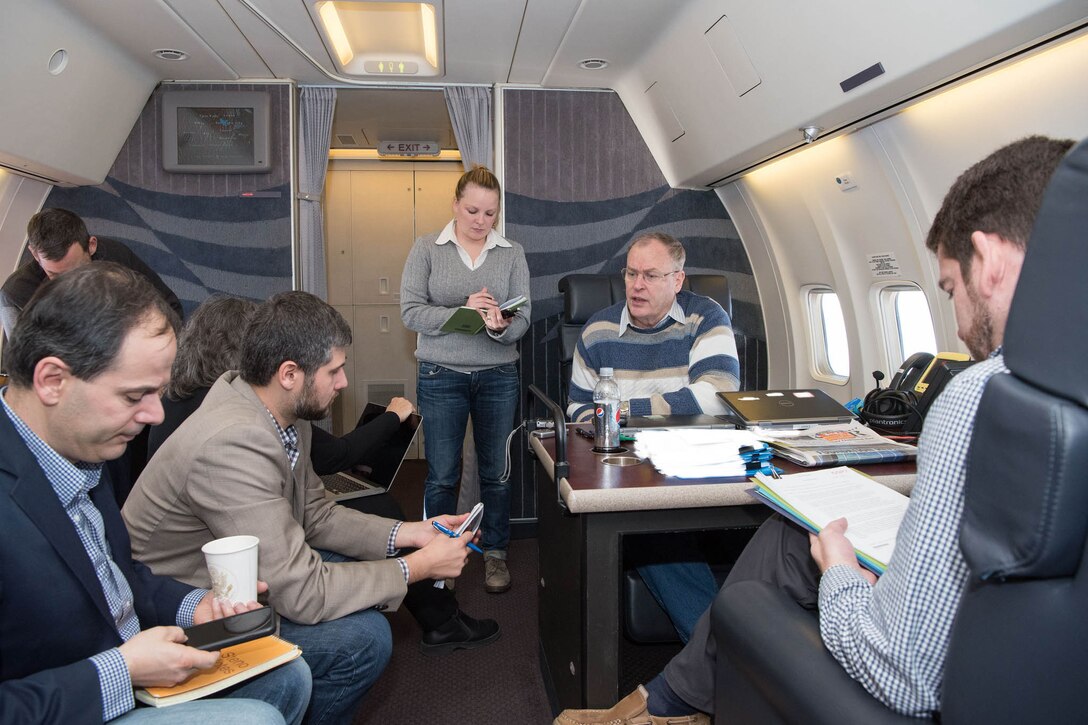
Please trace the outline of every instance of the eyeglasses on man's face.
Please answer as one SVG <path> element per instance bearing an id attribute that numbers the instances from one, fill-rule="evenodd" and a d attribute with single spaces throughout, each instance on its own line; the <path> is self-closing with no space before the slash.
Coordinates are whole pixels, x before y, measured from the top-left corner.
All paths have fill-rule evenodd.
<path id="1" fill-rule="evenodd" d="M 619 271 L 625 282 L 633 283 L 641 276 L 647 284 L 652 284 L 660 282 L 670 275 L 678 273 L 679 269 L 663 273 L 655 270 L 641 271 L 628 268 L 624 268 Z"/>

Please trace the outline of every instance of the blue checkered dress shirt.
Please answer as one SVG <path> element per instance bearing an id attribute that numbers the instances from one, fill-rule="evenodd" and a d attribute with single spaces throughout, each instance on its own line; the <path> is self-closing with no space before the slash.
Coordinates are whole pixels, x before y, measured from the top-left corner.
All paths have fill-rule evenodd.
<path id="1" fill-rule="evenodd" d="M 919 443 L 917 480 L 885 574 L 872 587 L 854 569 L 841 565 L 828 568 L 819 584 L 820 627 L 823 641 L 839 663 L 875 697 L 897 711 L 911 715 L 926 715 L 939 711 L 942 682 L 953 620 L 967 583 L 968 570 L 959 547 L 959 530 L 963 513 L 967 458 L 978 406 L 987 382 L 995 375 L 1008 373 L 999 348 L 987 359 L 963 371 L 950 382 L 929 411 Z"/>
<path id="2" fill-rule="evenodd" d="M 106 538 L 102 516 L 89 497 L 90 492 L 101 480 L 102 464 L 73 463 L 62 457 L 32 431 L 6 403 L 6 386 L 0 394 L 4 409 L 22 439 L 39 464 L 72 523 L 94 569 L 121 639 L 127 641 L 140 632 L 141 627 L 133 605 L 133 594 L 129 583 L 112 558 Z M 89 657 L 98 670 L 106 721 L 134 708 L 131 678 L 121 653 L 115 648 Z M 191 626 L 194 609 L 207 592 L 197 589 L 183 600 L 177 616 L 177 626 Z"/>

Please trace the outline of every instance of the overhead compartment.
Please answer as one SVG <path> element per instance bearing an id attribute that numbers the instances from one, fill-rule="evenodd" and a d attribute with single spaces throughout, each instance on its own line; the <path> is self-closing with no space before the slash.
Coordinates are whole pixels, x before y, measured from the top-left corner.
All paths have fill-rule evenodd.
<path id="1" fill-rule="evenodd" d="M 942 0 L 920 0 L 910 3 L 831 1 L 801 4 L 790 0 L 767 0 L 757 3 L 702 0 L 685 4 L 615 86 L 670 183 L 678 188 L 719 186 L 758 165 L 804 145 L 803 130 L 820 139 L 871 123 L 917 98 L 1063 34 L 1074 32 L 1088 21 L 1088 3 L 1084 0 L 975 0 L 950 3 Z"/>
<path id="2" fill-rule="evenodd" d="M 41 180 L 76 185 L 101 184 L 157 82 L 153 74 L 73 15 L 50 0 L 5 3 L 0 30 L 0 53 L 4 66 L 0 71 L 0 95 L 5 109 L 0 115 L 0 166 Z"/>

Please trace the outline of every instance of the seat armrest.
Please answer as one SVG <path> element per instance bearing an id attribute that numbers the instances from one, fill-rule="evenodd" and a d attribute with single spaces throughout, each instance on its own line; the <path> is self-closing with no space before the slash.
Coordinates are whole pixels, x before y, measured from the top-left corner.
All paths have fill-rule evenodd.
<path id="1" fill-rule="evenodd" d="M 715 702 L 717 720 L 721 722 L 838 723 L 917 723 L 926 721 L 901 715 L 888 709 L 866 692 L 862 686 L 851 678 L 826 649 L 821 640 L 817 615 L 804 609 L 776 586 L 756 581 L 743 581 L 726 586 L 717 596 L 711 610 L 711 623 L 718 651 Z"/>

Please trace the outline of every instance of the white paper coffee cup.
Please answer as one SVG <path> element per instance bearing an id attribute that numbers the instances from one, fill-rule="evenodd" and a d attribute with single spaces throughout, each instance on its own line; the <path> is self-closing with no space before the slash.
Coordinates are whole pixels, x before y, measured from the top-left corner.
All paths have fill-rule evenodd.
<path id="1" fill-rule="evenodd" d="M 259 538 L 251 535 L 240 535 L 217 539 L 206 543 L 202 548 L 205 557 L 214 595 L 234 603 L 243 603 L 257 600 L 256 586 L 258 569 L 258 552 Z"/>

